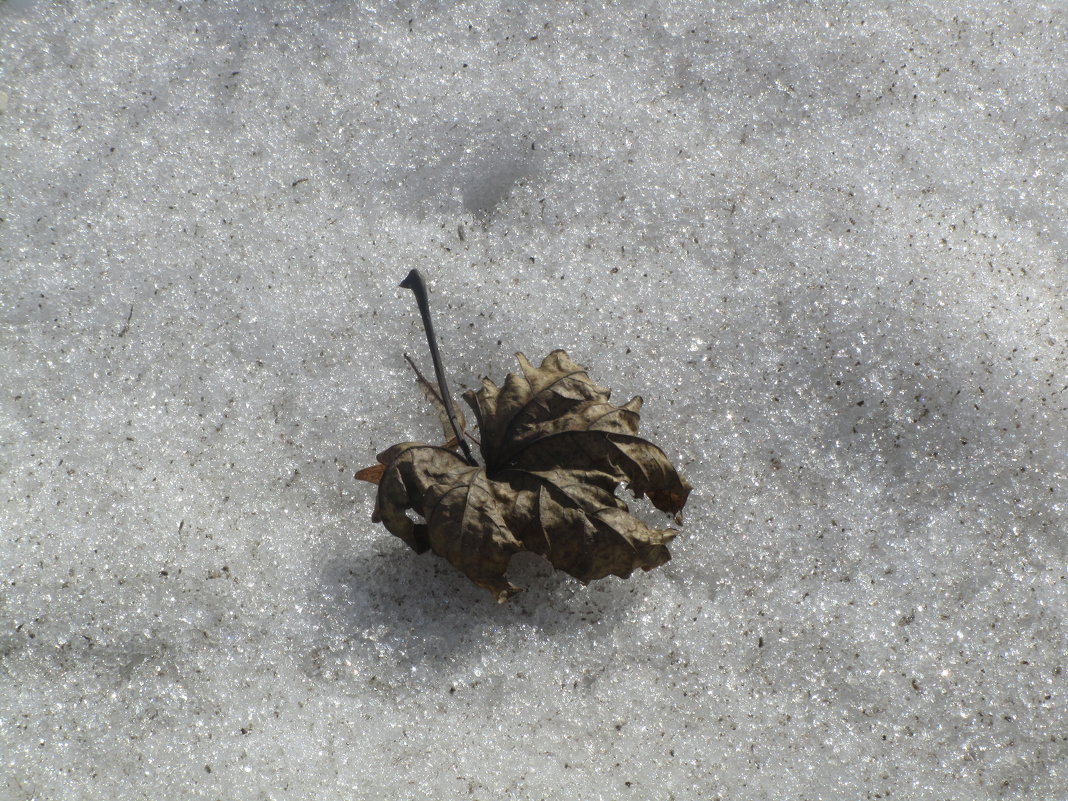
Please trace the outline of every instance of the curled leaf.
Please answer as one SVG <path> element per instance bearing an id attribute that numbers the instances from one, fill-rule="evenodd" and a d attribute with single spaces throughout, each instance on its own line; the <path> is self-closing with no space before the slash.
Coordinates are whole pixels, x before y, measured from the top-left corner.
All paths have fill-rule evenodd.
<path id="1" fill-rule="evenodd" d="M 647 495 L 656 507 L 678 518 L 691 489 L 659 448 L 638 436 L 640 396 L 619 407 L 609 403 L 610 391 L 590 381 L 584 368 L 573 362 L 563 350 L 555 350 L 537 368 L 517 353 L 523 375 L 510 374 L 501 388 L 486 378 L 480 390 L 463 395 L 477 417 L 485 466 L 472 466 L 452 450 L 415 443 L 397 444 L 377 457 L 383 468 L 373 517 L 418 552 L 432 549 L 501 601 L 519 590 L 504 577 L 511 556 L 522 549 L 542 554 L 555 566 L 585 583 L 612 574 L 626 578 L 636 567 L 648 570 L 670 559 L 666 545 L 676 534 L 671 529 L 652 529 L 633 516 L 615 491 L 624 482 L 636 496 Z M 423 520 L 416 523 L 406 512 L 413 509 Z"/>

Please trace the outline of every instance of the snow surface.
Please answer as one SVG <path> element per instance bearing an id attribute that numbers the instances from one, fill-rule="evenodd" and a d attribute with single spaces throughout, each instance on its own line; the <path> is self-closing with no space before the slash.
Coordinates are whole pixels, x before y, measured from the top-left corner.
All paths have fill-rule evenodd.
<path id="1" fill-rule="evenodd" d="M 0 794 L 5 799 L 1068 799 L 1068 7 L 1063 3 L 492 2 L 7 2 L 0 6 L 0 487 Z M 433 555 L 417 556 L 370 519 L 374 488 L 351 477 L 391 443 L 441 436 L 401 354 L 431 369 L 412 296 L 396 284 L 415 266 L 425 273 L 453 389 L 515 370 L 515 350 L 536 359 L 561 346 L 622 399 L 644 395 L 643 431 L 665 449 L 695 487 L 671 564 L 649 573 L 582 586 L 533 557 L 515 559 L 512 577 L 529 589 L 502 607 Z"/>

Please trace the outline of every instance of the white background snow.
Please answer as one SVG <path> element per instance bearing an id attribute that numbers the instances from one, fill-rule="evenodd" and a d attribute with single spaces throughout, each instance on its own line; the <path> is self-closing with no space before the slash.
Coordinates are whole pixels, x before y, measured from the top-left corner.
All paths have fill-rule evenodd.
<path id="1" fill-rule="evenodd" d="M 1068 7 L 1065 3 L 461 2 L 5 2 L 0 17 L 0 576 L 0 795 L 5 799 L 967 799 L 1068 799 Z M 375 488 L 351 477 L 395 441 L 440 439 L 440 430 L 401 356 L 407 350 L 430 372 L 413 297 L 396 286 L 413 266 L 425 273 L 454 391 L 516 369 L 515 350 L 536 359 L 561 346 L 621 399 L 644 395 L 643 427 L 696 487 L 668 566 L 583 587 L 534 557 L 515 559 L 511 577 L 528 589 L 502 607 L 434 555 L 417 556 L 370 519 Z"/>

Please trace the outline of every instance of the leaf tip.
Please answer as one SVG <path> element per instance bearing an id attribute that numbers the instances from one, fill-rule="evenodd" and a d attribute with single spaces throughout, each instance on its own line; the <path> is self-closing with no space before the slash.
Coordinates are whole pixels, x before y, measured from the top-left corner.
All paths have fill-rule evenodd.
<path id="1" fill-rule="evenodd" d="M 528 375 L 536 369 L 522 352 L 516 352 L 514 355 L 519 363 L 522 370 L 525 375 Z"/>
<path id="2" fill-rule="evenodd" d="M 387 466 L 380 463 L 357 471 L 354 475 L 355 479 L 378 485 L 383 474 Z"/>

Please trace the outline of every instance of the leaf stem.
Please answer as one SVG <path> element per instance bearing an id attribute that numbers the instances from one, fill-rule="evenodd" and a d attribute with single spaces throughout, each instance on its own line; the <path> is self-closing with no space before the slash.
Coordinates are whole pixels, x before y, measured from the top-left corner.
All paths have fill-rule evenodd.
<path id="1" fill-rule="evenodd" d="M 428 297 L 424 281 L 418 270 L 413 269 L 401 283 L 400 286 L 411 290 L 415 296 L 426 335 L 443 403 L 449 420 L 467 462 L 473 466 L 477 465 L 458 422 L 447 385 L 430 315 Z"/>

